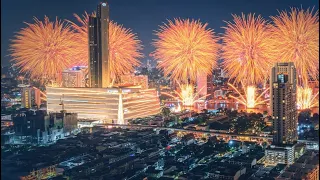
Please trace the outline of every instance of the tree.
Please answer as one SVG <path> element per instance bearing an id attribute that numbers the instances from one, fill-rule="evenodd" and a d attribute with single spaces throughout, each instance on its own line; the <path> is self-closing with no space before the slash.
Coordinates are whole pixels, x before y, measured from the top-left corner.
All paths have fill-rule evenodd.
<path id="1" fill-rule="evenodd" d="M 266 115 L 264 116 L 268 115 L 268 111 L 263 111 L 263 115 Z"/>
<path id="2" fill-rule="evenodd" d="M 208 110 L 207 109 L 203 109 L 202 112 L 206 114 L 208 113 Z"/>
<path id="3" fill-rule="evenodd" d="M 257 113 L 257 116 L 260 118 L 264 117 L 263 116 L 263 114 L 259 113 Z"/>
<path id="4" fill-rule="evenodd" d="M 319 122 L 319 114 L 318 113 L 314 113 L 312 119 L 314 120 L 312 121 L 317 121 L 318 120 Z"/>
<path id="5" fill-rule="evenodd" d="M 169 116 L 171 112 L 169 108 L 167 107 L 163 107 L 161 111 L 162 115 L 166 117 L 168 117 Z"/>

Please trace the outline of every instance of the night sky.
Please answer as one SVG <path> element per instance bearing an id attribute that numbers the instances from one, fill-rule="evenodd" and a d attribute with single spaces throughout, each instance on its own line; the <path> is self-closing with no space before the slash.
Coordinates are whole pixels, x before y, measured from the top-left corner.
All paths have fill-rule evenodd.
<path id="1" fill-rule="evenodd" d="M 265 18 L 269 20 L 269 16 L 278 14 L 277 10 L 288 10 L 292 7 L 302 7 L 305 9 L 309 7 L 314 7 L 316 11 L 320 8 L 318 0 L 226 0 L 109 0 L 110 14 L 110 19 L 124 25 L 124 27 L 132 29 L 141 41 L 144 47 L 143 52 L 145 56 L 142 60 L 144 62 L 148 59 L 152 59 L 148 56 L 153 50 L 151 43 L 154 38 L 154 31 L 164 22 L 168 19 L 179 18 L 188 18 L 199 19 L 203 23 L 207 22 L 209 25 L 208 27 L 214 29 L 214 33 L 223 33 L 222 26 L 225 26 L 224 20 L 229 21 L 233 20 L 231 14 L 252 13 L 260 14 Z M 7 56 L 9 44 L 15 33 L 25 26 L 24 22 L 28 22 L 33 23 L 33 16 L 43 20 L 45 14 L 53 21 L 56 16 L 60 19 L 65 19 L 74 20 L 73 13 L 81 14 L 85 11 L 90 12 L 95 11 L 96 7 L 100 0 L 7 0 L 1 0 L 1 65 L 7 65 L 11 58 Z"/>

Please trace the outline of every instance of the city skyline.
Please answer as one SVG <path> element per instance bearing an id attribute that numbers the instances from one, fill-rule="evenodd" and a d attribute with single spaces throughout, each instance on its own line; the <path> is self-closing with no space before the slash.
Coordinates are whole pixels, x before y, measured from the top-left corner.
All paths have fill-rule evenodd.
<path id="1" fill-rule="evenodd" d="M 2 45 L 7 44 L 10 55 L 1 57 L 2 65 L 13 59 L 9 67 L 2 67 L 1 82 L 1 178 L 6 180 L 17 179 L 106 179 L 110 180 L 131 179 L 170 179 L 222 179 L 247 180 L 270 179 L 278 180 L 289 179 L 319 180 L 319 170 L 319 3 L 313 0 L 306 3 L 301 0 L 265 1 L 261 2 L 252 0 L 232 1 L 205 0 L 199 1 L 165 0 L 117 1 L 113 0 L 73 1 L 24 2 L 11 4 L 6 0 L 4 4 L 7 15 L 13 12 L 2 25 L 2 36 L 10 42 L 2 41 Z M 28 19 L 30 14 L 36 16 L 23 23 L 15 20 Z M 8 32 L 10 28 L 18 30 Z"/>
<path id="2" fill-rule="evenodd" d="M 140 1 L 136 2 L 126 1 L 116 1 L 110 0 L 108 3 L 111 9 L 110 14 L 110 19 L 124 25 L 124 27 L 131 29 L 135 33 L 142 42 L 143 48 L 142 52 L 145 56 L 140 59 L 145 66 L 147 59 L 153 59 L 148 55 L 155 50 L 151 43 L 155 37 L 154 31 L 167 20 L 171 20 L 176 17 L 198 19 L 204 23 L 208 23 L 208 27 L 214 30 L 217 34 L 224 33 L 222 27 L 227 25 L 222 21 L 228 21 L 232 20 L 231 14 L 252 13 L 261 14 L 263 18 L 270 20 L 269 16 L 276 15 L 278 10 L 290 10 L 290 7 L 297 7 L 318 9 L 319 5 L 318 1 L 308 1 L 306 2 L 301 0 L 287 1 L 256 2 L 252 1 L 236 2 L 201 1 L 199 4 L 191 1 L 159 2 Z M 36 17 L 42 20 L 45 14 L 51 19 L 57 17 L 61 20 L 74 20 L 73 13 L 82 14 L 85 10 L 89 13 L 94 11 L 99 0 L 86 3 L 82 2 L 75 5 L 73 2 L 64 2 L 64 6 L 59 6 L 57 1 L 53 2 L 29 3 L 22 1 L 20 3 L 16 1 L 14 3 L 7 1 L 2 1 L 1 4 L 7 7 L 12 7 L 17 4 L 22 4 L 16 9 L 21 16 L 17 16 L 17 11 L 13 15 L 9 8 L 3 9 L 1 16 L 2 20 L 1 23 L 2 29 L 1 36 L 2 40 L 1 55 L 1 65 L 5 66 L 9 65 L 10 56 L 8 56 L 8 46 L 15 33 L 25 26 L 24 22 L 32 22 L 32 18 Z M 42 6 L 34 11 L 29 10 L 34 9 L 39 5 L 38 4 Z M 135 14 L 135 18 L 130 17 L 130 14 Z M 24 7 L 20 11 L 19 7 Z M 150 12 L 153 16 L 149 16 Z M 157 61 L 151 61 L 154 63 Z"/>

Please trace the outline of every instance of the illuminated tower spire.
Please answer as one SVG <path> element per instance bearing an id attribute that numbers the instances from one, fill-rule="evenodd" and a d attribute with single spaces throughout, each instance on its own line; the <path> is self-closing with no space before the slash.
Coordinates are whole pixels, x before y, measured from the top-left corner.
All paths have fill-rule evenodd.
<path id="1" fill-rule="evenodd" d="M 124 124 L 124 113 L 123 108 L 122 93 L 122 89 L 119 89 L 119 96 L 118 111 L 118 119 L 117 124 Z"/>

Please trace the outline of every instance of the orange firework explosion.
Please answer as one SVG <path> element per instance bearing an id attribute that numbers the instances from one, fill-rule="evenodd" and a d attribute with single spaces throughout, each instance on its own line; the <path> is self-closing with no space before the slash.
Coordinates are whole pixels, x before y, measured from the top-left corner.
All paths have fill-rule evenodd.
<path id="1" fill-rule="evenodd" d="M 167 24 L 160 26 L 160 30 L 155 34 L 159 37 L 152 44 L 157 48 L 152 54 L 153 57 L 159 61 L 158 67 L 164 71 L 164 75 L 169 77 L 174 80 L 187 83 L 188 79 L 194 83 L 198 74 L 210 74 L 216 64 L 218 49 L 217 39 L 214 35 L 213 30 L 206 28 L 208 24 L 203 24 L 198 21 L 186 19 L 187 20 L 174 19 L 174 21 L 169 20 Z"/>
<path id="2" fill-rule="evenodd" d="M 123 26 L 111 21 L 109 24 L 109 56 L 111 67 L 111 73 L 114 78 L 127 73 L 133 72 L 135 67 L 140 65 L 138 58 L 142 58 L 142 54 L 138 51 L 142 50 L 141 41 L 137 39 L 136 35 L 129 29 L 124 28 Z M 82 45 L 78 47 L 77 52 L 82 52 L 76 59 L 83 65 L 87 65 L 88 59 L 88 26 L 89 14 L 85 12 L 82 19 L 78 15 L 74 15 L 81 25 L 79 26 L 76 24 L 71 22 L 72 26 L 78 33 L 78 38 Z M 92 13 L 93 17 L 96 13 Z"/>
<path id="3" fill-rule="evenodd" d="M 297 89 L 297 103 L 298 109 L 303 110 L 305 109 L 309 109 L 315 107 L 319 105 L 319 101 L 318 101 L 317 97 L 319 94 L 319 92 L 313 95 L 312 89 L 310 88 L 305 88 L 298 86 Z"/>
<path id="4" fill-rule="evenodd" d="M 224 27 L 225 33 L 222 38 L 223 42 L 222 51 L 222 57 L 224 60 L 223 65 L 226 72 L 230 77 L 230 79 L 234 79 L 235 84 L 241 83 L 241 81 L 247 85 L 256 85 L 257 83 L 261 83 L 268 78 L 270 70 L 274 60 L 271 46 L 269 44 L 271 36 L 270 32 L 268 29 L 266 21 L 259 16 L 256 18 L 254 14 L 250 14 L 246 17 L 243 13 L 242 17 L 234 15 L 232 15 L 234 19 L 234 23 L 226 22 L 228 27 Z"/>
<path id="5" fill-rule="evenodd" d="M 290 61 L 294 62 L 296 68 L 301 79 L 299 79 L 299 84 L 307 87 L 308 80 L 310 75 L 314 80 L 319 79 L 319 22 L 318 11 L 312 14 L 313 10 L 309 11 L 309 9 L 305 11 L 302 9 L 291 8 L 291 12 L 287 13 L 286 11 L 280 12 L 280 15 L 275 17 L 271 17 L 274 23 L 271 27 L 272 31 L 272 37 L 271 42 L 276 48 L 277 59 L 284 62 Z"/>
<path id="6" fill-rule="evenodd" d="M 31 78 L 37 78 L 50 80 L 59 79 L 62 71 L 70 66 L 73 59 L 74 53 L 74 47 L 76 46 L 76 42 L 74 42 L 74 33 L 70 30 L 69 26 L 64 24 L 57 20 L 57 18 L 55 22 L 50 22 L 48 17 L 45 17 L 43 22 L 34 17 L 35 24 L 24 23 L 29 27 L 24 28 L 18 32 L 15 38 L 10 46 L 11 55 L 16 66 L 20 67 L 22 72 L 30 74 Z"/>
<path id="7" fill-rule="evenodd" d="M 73 22 L 66 20 L 71 23 L 72 28 L 77 32 L 75 41 L 77 41 L 78 46 L 74 49 L 77 51 L 77 55 L 75 56 L 73 65 L 75 66 L 79 65 L 80 66 L 87 66 L 88 64 L 88 26 L 89 16 L 94 16 L 96 15 L 95 12 L 89 15 L 86 11 L 85 13 L 82 17 L 82 18 L 76 14 L 73 15 L 80 24 L 80 26 L 79 26 Z"/>

